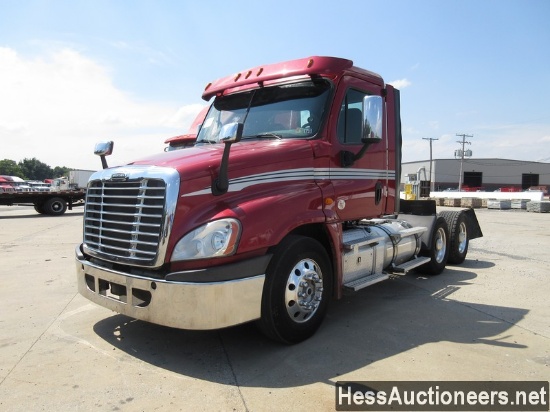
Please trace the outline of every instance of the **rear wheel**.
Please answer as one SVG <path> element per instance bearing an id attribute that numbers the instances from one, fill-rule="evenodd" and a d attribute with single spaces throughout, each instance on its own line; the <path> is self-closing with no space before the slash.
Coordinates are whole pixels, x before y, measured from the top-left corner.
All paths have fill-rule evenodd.
<path id="1" fill-rule="evenodd" d="M 291 235 L 280 243 L 268 267 L 263 291 L 261 317 L 259 324 L 262 331 L 270 338 L 284 343 L 298 343 L 312 336 L 320 326 L 326 313 L 332 289 L 332 270 L 327 253 L 321 244 L 317 241 L 308 237 Z"/>
<path id="2" fill-rule="evenodd" d="M 58 197 L 54 197 L 47 200 L 43 205 L 44 213 L 55 216 L 64 214 L 67 209 L 67 204 L 65 200 Z"/>
<path id="3" fill-rule="evenodd" d="M 449 250 L 449 233 L 447 224 L 444 218 L 440 216 L 437 218 L 433 228 L 431 249 L 421 252 L 421 255 L 429 257 L 431 260 L 419 268 L 420 271 L 426 274 L 433 275 L 439 275 L 444 269 L 448 260 Z"/>
<path id="4" fill-rule="evenodd" d="M 449 253 L 448 262 L 454 264 L 461 264 L 465 259 L 468 251 L 469 241 L 469 233 L 466 215 L 461 211 L 444 211 L 439 213 L 446 221 L 449 228 L 449 235 L 450 239 L 449 244 Z"/>

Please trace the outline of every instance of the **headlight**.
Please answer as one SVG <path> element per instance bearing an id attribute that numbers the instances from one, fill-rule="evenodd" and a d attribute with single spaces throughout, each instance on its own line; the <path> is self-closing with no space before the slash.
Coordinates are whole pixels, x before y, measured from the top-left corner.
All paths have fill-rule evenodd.
<path id="1" fill-rule="evenodd" d="M 208 223 L 192 231 L 179 240 L 174 249 L 172 256 L 171 261 L 176 261 L 198 259 L 232 255 L 237 249 L 241 228 L 240 222 L 235 219 L 227 218 Z"/>

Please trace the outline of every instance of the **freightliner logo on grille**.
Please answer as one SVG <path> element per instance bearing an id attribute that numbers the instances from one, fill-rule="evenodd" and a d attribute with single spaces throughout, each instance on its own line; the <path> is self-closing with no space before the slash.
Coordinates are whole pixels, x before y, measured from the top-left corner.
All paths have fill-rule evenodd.
<path id="1" fill-rule="evenodd" d="M 114 173 L 113 175 L 112 173 L 110 180 L 123 181 L 125 181 L 129 179 L 129 177 L 127 174 L 121 173 Z"/>

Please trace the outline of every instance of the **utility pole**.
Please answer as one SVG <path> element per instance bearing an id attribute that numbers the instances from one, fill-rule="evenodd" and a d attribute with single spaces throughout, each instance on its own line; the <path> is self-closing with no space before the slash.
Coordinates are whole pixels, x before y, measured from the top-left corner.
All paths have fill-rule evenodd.
<path id="1" fill-rule="evenodd" d="M 435 140 L 440 140 L 436 138 L 425 138 L 427 137 L 421 139 L 426 140 L 428 140 L 430 145 L 430 163 L 429 176 L 430 182 L 430 191 L 433 191 L 434 189 L 434 183 L 432 177 L 432 142 Z"/>
<path id="2" fill-rule="evenodd" d="M 462 149 L 460 151 L 460 158 L 461 162 L 460 163 L 459 184 L 458 190 L 459 192 L 462 190 L 463 170 L 463 164 L 465 153 L 465 149 L 464 151 L 465 144 L 471 144 L 471 142 L 465 140 L 467 136 L 468 137 L 470 138 L 474 136 L 473 135 L 461 134 L 456 134 L 456 136 L 461 137 L 462 137 L 462 140 L 456 142 L 462 145 Z"/>

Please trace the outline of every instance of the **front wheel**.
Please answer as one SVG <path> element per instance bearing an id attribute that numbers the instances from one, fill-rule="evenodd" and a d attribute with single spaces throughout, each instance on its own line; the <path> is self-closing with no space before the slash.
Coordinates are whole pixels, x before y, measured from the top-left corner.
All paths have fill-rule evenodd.
<path id="1" fill-rule="evenodd" d="M 419 267 L 420 271 L 429 275 L 439 275 L 445 268 L 449 254 L 449 232 L 447 223 L 443 217 L 437 217 L 433 229 L 432 236 L 431 249 L 421 252 L 421 255 L 430 257 L 430 261 Z"/>
<path id="2" fill-rule="evenodd" d="M 330 261 L 326 251 L 318 241 L 307 237 L 291 235 L 284 239 L 277 248 L 267 270 L 262 299 L 261 319 L 259 321 L 260 330 L 270 338 L 288 344 L 298 343 L 312 336 L 320 326 L 326 313 L 332 290 L 332 271 Z"/>

